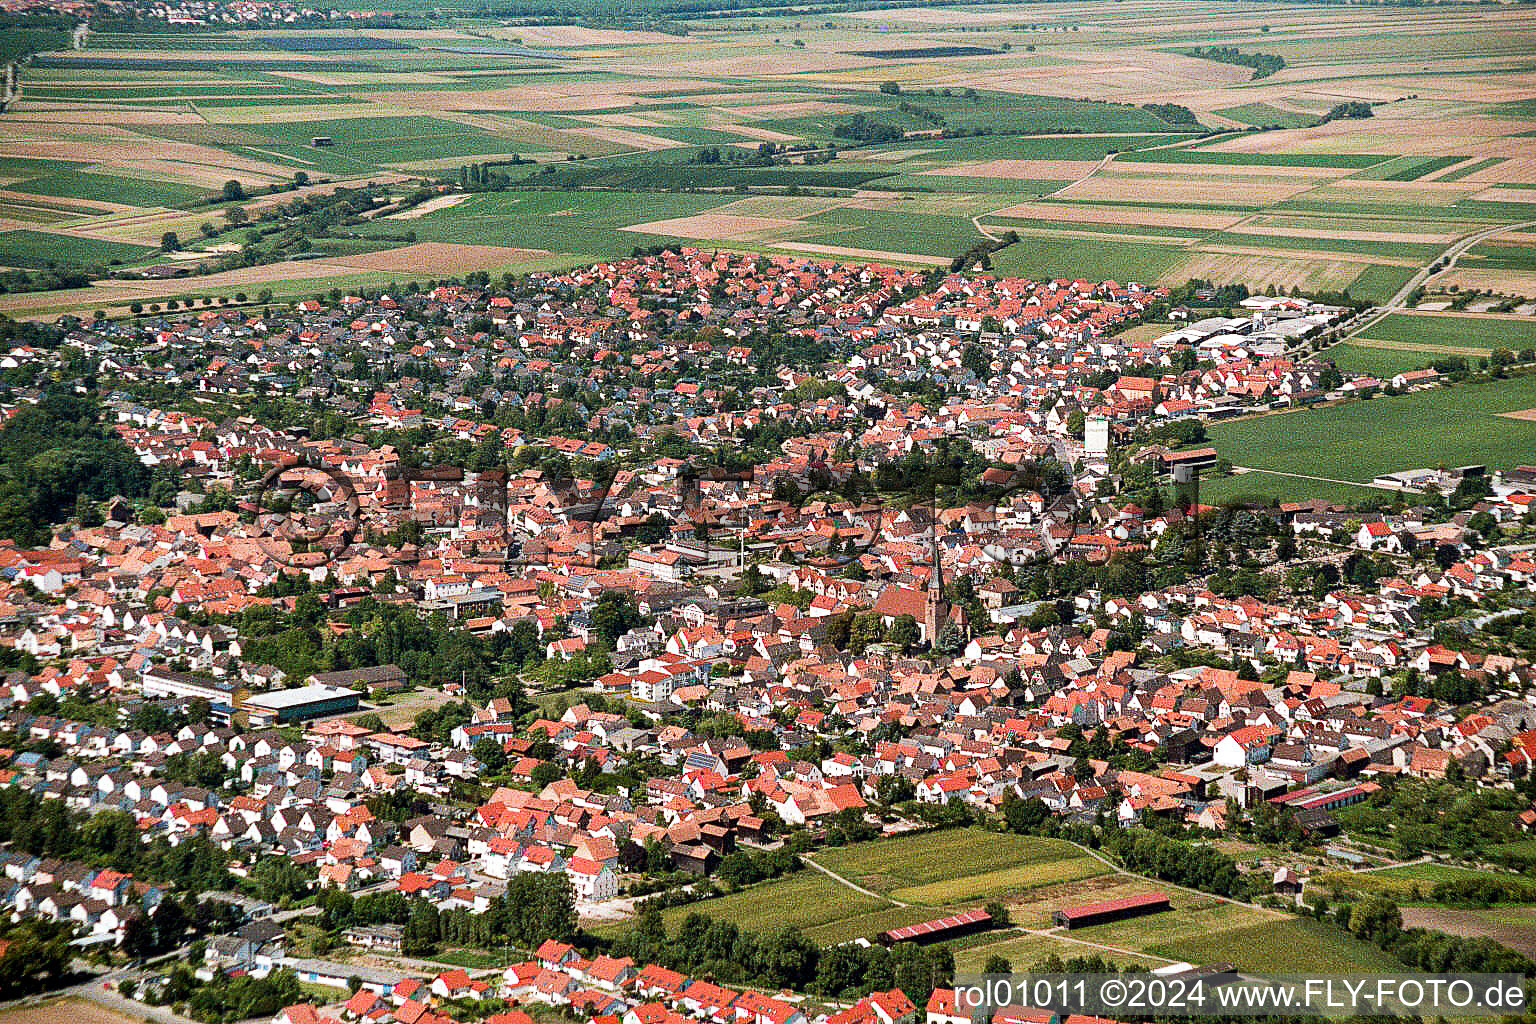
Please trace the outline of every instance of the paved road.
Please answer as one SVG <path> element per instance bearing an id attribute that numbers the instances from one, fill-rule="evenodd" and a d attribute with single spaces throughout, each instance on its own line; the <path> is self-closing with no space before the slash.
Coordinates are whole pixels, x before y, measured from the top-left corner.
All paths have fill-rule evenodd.
<path id="1" fill-rule="evenodd" d="M 1504 233 L 1536 227 L 1536 221 L 1527 221 L 1486 228 L 1458 240 L 1417 273 L 1385 304 L 1340 338 L 1341 341 L 1361 334 L 1392 312 L 1406 307 L 1409 296 L 1435 273 L 1450 269 L 1459 257 L 1472 247 L 1488 239 Z M 1433 266 L 1444 261 L 1444 265 L 1440 271 L 1432 271 Z"/>

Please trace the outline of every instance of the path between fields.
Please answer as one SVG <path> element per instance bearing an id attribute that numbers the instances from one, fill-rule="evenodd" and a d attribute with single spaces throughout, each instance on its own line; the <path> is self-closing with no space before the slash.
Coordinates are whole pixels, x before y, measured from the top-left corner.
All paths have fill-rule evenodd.
<path id="1" fill-rule="evenodd" d="M 1453 268 L 1460 256 L 1477 244 L 1503 233 L 1536 227 L 1536 221 L 1526 221 L 1489 227 L 1470 234 L 1455 242 L 1410 278 L 1389 301 L 1338 339 L 1342 342 L 1359 335 L 1382 320 L 1392 312 L 1406 308 L 1408 297 L 1433 275 L 1431 268 L 1443 260 L 1444 264 L 1438 272 L 1442 273 Z"/>
<path id="2" fill-rule="evenodd" d="M 1350 869 L 1350 873 L 1367 873 L 1423 864 L 1431 861 L 1431 856 L 1425 855 L 1414 860 Z"/>
<path id="3" fill-rule="evenodd" d="M 1388 487 L 1384 485 L 1295 473 L 1255 467 L 1233 466 L 1234 471 L 1242 471 L 1237 475 L 1246 475 L 1252 473 L 1267 474 L 1311 481 L 1388 490 L 1397 490 L 1397 488 Z"/>
<path id="4" fill-rule="evenodd" d="M 1132 957 L 1153 959 L 1169 963 L 1178 962 L 1160 956 L 1069 936 L 1061 928 L 1035 929 L 1014 925 L 1012 929 L 1037 937 L 1071 943 Z M 803 853 L 800 858 L 802 862 L 854 891 L 900 908 L 909 908 L 908 904 L 858 885 L 844 877 L 819 864 Z M 998 942 L 1007 941 L 1008 936 L 1003 935 L 998 938 Z M 989 943 L 976 948 L 985 948 Z"/>
<path id="5" fill-rule="evenodd" d="M 1084 175 L 1048 194 L 1040 196 L 1036 201 L 1054 198 L 1092 177 L 1114 160 L 1119 152 L 1112 152 L 1106 154 L 1097 164 Z M 1189 142 L 1188 137 L 1181 137 L 1169 142 L 1135 149 L 1126 152 L 1140 152 L 1170 148 L 1176 148 Z M 986 229 L 979 220 L 985 213 L 971 217 L 972 224 L 979 233 L 991 241 L 998 242 L 1003 241 L 1002 237 L 994 234 Z M 1202 141 L 1206 143 L 1220 141 L 1222 135 L 1218 134 Z"/>
<path id="6" fill-rule="evenodd" d="M 1176 889 L 1183 892 L 1246 908 L 1277 917 L 1289 918 L 1294 916 L 1282 911 L 1168 882 L 1129 871 L 1092 849 L 1068 840 L 1063 840 L 1089 856 L 1099 861 L 1116 873 L 1164 887 Z"/>
<path id="7" fill-rule="evenodd" d="M 1137 958 L 1157 960 L 1167 964 L 1179 963 L 1179 961 L 1146 952 L 1117 947 L 1074 937 L 1068 934 L 1065 929 L 1059 926 L 1043 930 L 1015 926 L 1018 930 L 1030 935 L 1051 940 L 1076 944 Z M 979 946 L 975 948 L 985 948 L 985 946 Z"/>
<path id="8" fill-rule="evenodd" d="M 899 908 L 909 908 L 909 904 L 860 886 L 814 861 L 809 856 L 802 854 L 800 858 L 802 862 L 837 882 L 859 893 L 893 905 Z"/>

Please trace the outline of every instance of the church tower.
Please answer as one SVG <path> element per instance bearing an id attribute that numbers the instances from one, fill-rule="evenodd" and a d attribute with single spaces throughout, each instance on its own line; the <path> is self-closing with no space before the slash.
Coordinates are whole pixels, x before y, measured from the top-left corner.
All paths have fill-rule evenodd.
<path id="1" fill-rule="evenodd" d="M 949 618 L 950 607 L 944 593 L 939 537 L 939 522 L 936 514 L 931 524 L 931 568 L 925 600 L 923 628 L 924 638 L 931 647 L 937 647 L 939 633 Z"/>

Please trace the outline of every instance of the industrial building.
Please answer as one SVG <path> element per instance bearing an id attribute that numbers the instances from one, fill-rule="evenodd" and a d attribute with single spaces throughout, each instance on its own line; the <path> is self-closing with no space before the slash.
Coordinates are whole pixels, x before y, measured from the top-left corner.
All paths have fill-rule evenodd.
<path id="1" fill-rule="evenodd" d="M 242 704 L 248 724 L 254 727 L 279 725 L 356 711 L 359 706 L 359 694 L 355 691 L 319 684 L 313 684 L 292 689 L 275 691 L 252 695 Z"/>

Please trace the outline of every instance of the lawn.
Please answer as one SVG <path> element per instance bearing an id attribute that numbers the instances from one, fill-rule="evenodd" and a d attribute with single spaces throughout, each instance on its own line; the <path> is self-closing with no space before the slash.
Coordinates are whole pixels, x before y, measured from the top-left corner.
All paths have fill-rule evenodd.
<path id="1" fill-rule="evenodd" d="M 1215 424 L 1207 428 L 1212 442 L 1223 457 L 1238 465 L 1363 483 L 1385 472 L 1440 465 L 1486 464 L 1491 468 L 1509 468 L 1528 462 L 1536 439 L 1536 421 L 1513 419 L 1498 414 L 1536 408 L 1536 376 L 1520 376 L 1492 382 L 1438 388 L 1410 395 L 1386 397 Z"/>

